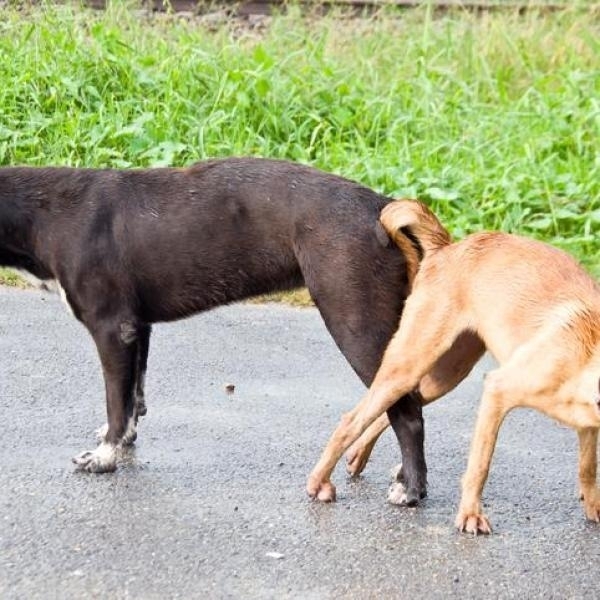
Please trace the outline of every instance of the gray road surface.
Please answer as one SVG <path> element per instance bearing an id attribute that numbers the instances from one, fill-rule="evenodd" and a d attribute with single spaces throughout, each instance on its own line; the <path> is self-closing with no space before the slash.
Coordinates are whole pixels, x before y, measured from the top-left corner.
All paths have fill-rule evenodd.
<path id="1" fill-rule="evenodd" d="M 141 424 L 135 456 L 115 474 L 94 476 L 74 472 L 70 457 L 94 446 L 93 430 L 104 421 L 103 383 L 91 339 L 53 295 L 0 289 L 0 454 L 0 598 L 16 598 L 591 598 L 600 596 L 600 527 L 585 522 L 576 494 L 576 435 L 536 413 L 518 410 L 508 418 L 502 431 L 484 501 L 496 533 L 488 538 L 459 536 L 452 527 L 482 376 L 492 365 L 486 360 L 454 394 L 426 410 L 430 496 L 420 509 L 401 509 L 385 503 L 389 469 L 399 457 L 391 433 L 382 438 L 362 479 L 350 481 L 341 466 L 336 473 L 339 502 L 333 506 L 311 503 L 304 494 L 305 478 L 341 413 L 356 403 L 364 389 L 328 336 L 315 309 L 244 305 L 228 307 L 183 322 L 155 327 L 147 386 L 149 413 Z M 235 393 L 229 397 L 223 390 L 225 383 L 235 383 Z"/>

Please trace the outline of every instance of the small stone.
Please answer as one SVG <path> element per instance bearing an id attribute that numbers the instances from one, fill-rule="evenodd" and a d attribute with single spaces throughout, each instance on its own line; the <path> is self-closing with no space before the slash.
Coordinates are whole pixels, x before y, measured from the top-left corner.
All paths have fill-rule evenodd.
<path id="1" fill-rule="evenodd" d="M 225 385 L 225 390 L 227 394 L 233 394 L 235 390 L 235 385 L 231 383 L 229 383 Z"/>

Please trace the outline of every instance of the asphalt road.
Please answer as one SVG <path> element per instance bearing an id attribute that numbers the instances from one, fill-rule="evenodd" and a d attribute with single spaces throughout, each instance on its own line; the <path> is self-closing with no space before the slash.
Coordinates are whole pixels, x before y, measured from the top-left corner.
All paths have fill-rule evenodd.
<path id="1" fill-rule="evenodd" d="M 226 307 L 183 322 L 155 327 L 147 385 L 148 415 L 142 420 L 134 456 L 114 474 L 95 476 L 75 472 L 70 457 L 94 445 L 93 430 L 104 421 L 103 383 L 91 339 L 54 296 L 37 292 L 0 289 L 0 596 L 4 598 L 429 598 L 591 598 L 600 596 L 600 527 L 586 522 L 576 494 L 576 435 L 538 414 L 522 410 L 509 416 L 502 430 L 484 499 L 495 531 L 492 536 L 473 538 L 455 533 L 452 525 L 483 373 L 492 366 L 486 359 L 457 391 L 426 410 L 429 497 L 419 509 L 402 509 L 385 503 L 389 469 L 399 458 L 390 432 L 379 443 L 363 477 L 351 482 L 340 465 L 335 475 L 339 502 L 322 506 L 306 499 L 304 480 L 341 413 L 356 403 L 364 389 L 335 347 L 314 309 L 245 305 Z M 234 395 L 224 393 L 226 383 L 236 384 Z"/>

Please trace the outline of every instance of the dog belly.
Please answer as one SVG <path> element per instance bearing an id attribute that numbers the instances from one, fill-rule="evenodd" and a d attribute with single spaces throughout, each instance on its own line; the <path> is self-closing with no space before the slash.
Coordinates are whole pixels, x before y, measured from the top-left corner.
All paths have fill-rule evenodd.
<path id="1" fill-rule="evenodd" d="M 261 294 L 300 287 L 305 282 L 297 265 L 294 269 L 285 268 L 265 274 L 248 272 L 241 268 L 236 271 L 229 271 L 219 276 L 215 274 L 197 273 L 197 275 L 181 276 L 174 272 L 155 281 L 138 283 L 136 287 L 140 316 L 143 321 L 149 323 L 171 321 L 190 316 L 196 313 Z"/>

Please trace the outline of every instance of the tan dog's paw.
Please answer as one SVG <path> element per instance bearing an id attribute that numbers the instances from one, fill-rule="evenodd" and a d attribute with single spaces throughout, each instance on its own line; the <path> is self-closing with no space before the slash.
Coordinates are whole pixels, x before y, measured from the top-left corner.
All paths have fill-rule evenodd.
<path id="1" fill-rule="evenodd" d="M 348 450 L 346 454 L 346 469 L 349 475 L 354 476 L 360 475 L 364 469 L 369 459 L 371 453 L 372 447 L 367 447 L 357 444 L 353 444 Z"/>
<path id="2" fill-rule="evenodd" d="M 589 499 L 584 495 L 583 501 L 586 518 L 597 523 L 600 523 L 600 490 L 595 490 L 594 494 L 590 495 Z"/>
<path id="3" fill-rule="evenodd" d="M 336 498 L 336 487 L 329 481 L 316 481 L 309 478 L 306 489 L 309 496 L 314 499 L 324 502 L 335 502 Z"/>
<path id="4" fill-rule="evenodd" d="M 492 530 L 490 523 L 486 516 L 480 513 L 471 513 L 464 511 L 459 511 L 455 521 L 455 526 L 459 531 L 475 535 L 482 534 L 490 534 Z"/>

